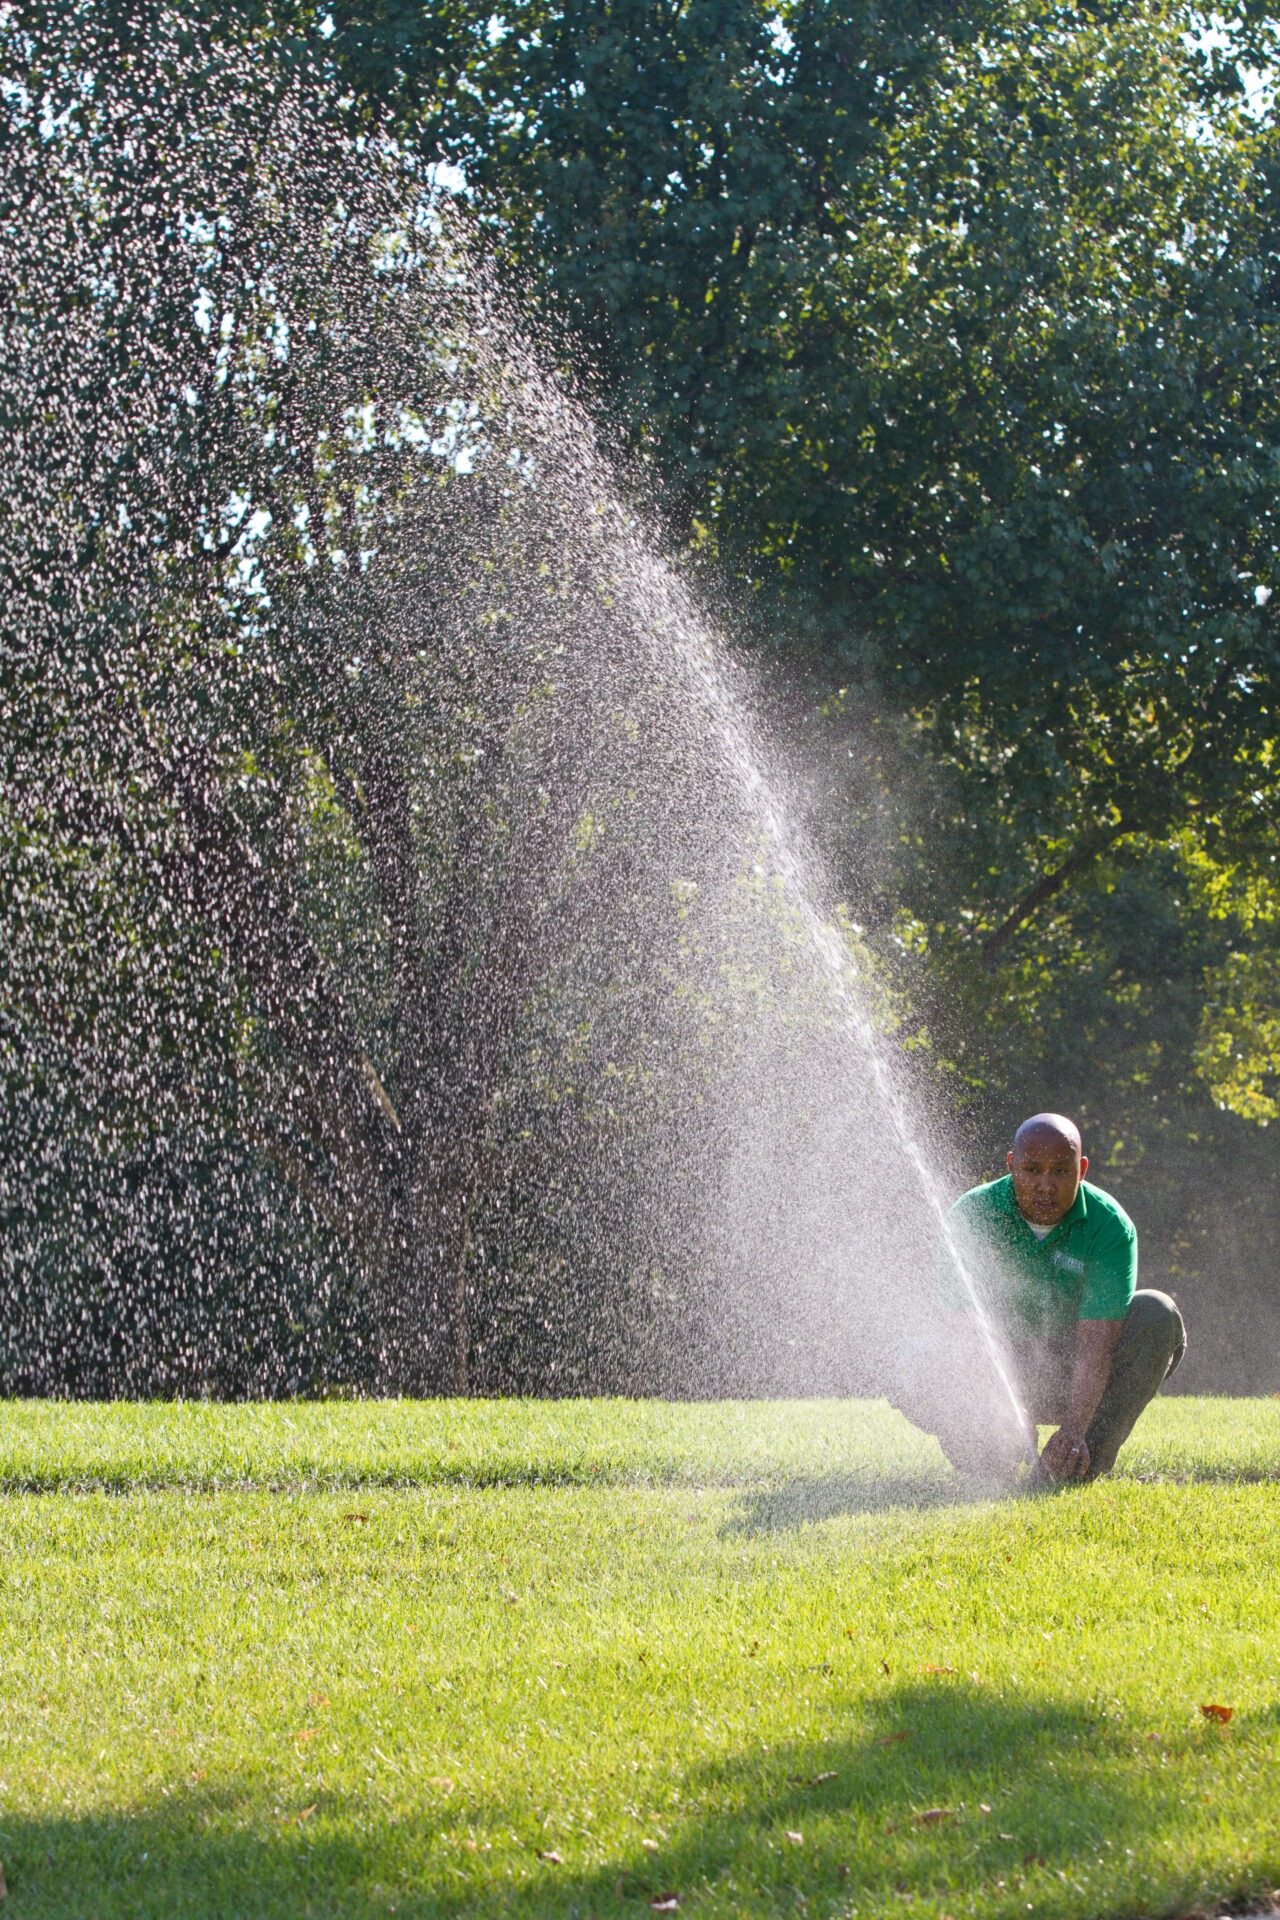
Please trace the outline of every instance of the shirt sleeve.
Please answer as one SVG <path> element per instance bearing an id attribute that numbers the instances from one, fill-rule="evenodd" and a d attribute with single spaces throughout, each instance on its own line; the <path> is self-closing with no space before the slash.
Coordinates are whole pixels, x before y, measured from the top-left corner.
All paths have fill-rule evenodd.
<path id="1" fill-rule="evenodd" d="M 1094 1239 L 1087 1256 L 1085 1279 L 1077 1315 L 1080 1320 L 1119 1320 L 1125 1317 L 1136 1289 L 1138 1261 L 1137 1236 L 1132 1226 L 1112 1217 Z"/>

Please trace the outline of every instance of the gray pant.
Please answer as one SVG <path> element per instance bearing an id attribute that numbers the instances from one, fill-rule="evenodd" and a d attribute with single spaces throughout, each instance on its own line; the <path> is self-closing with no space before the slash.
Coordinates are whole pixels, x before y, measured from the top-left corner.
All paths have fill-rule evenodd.
<path id="1" fill-rule="evenodd" d="M 1009 1473 L 1026 1452 L 1028 1431 L 1038 1424 L 1059 1425 L 1066 1414 L 1075 1356 L 1075 1336 L 1002 1343 L 1001 1359 L 1013 1397 L 985 1353 L 961 1367 L 954 1340 L 943 1327 L 899 1345 L 891 1403 L 925 1431 L 935 1434 L 948 1458 L 962 1471 L 981 1475 Z M 1109 1471 L 1143 1408 L 1181 1361 L 1186 1348 L 1186 1330 L 1176 1304 L 1166 1293 L 1143 1289 L 1133 1296 L 1113 1358 L 1109 1380 L 1085 1436 L 1090 1454 L 1089 1479 Z"/>

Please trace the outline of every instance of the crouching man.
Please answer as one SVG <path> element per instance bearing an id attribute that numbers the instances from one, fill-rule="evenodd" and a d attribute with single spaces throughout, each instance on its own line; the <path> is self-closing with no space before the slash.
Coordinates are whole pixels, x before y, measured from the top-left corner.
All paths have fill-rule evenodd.
<path id="1" fill-rule="evenodd" d="M 1040 1454 L 1040 1471 L 1057 1481 L 1093 1479 L 1111 1469 L 1138 1416 L 1182 1358 L 1187 1343 L 1184 1325 L 1173 1299 L 1155 1290 L 1136 1291 L 1137 1241 L 1134 1225 L 1116 1200 L 1083 1179 L 1088 1165 L 1077 1126 L 1058 1114 L 1041 1113 L 1021 1124 L 1008 1157 L 1009 1176 L 964 1193 L 949 1213 L 938 1259 L 942 1323 L 934 1332 L 902 1343 L 894 1403 L 918 1426 L 936 1435 L 953 1466 L 982 1479 L 1012 1480 L 1038 1423 L 1057 1427 Z"/>

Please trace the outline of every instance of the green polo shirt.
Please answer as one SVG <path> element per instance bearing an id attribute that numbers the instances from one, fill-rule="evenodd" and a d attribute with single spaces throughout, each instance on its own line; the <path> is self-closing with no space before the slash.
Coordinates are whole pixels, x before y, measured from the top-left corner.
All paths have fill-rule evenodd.
<path id="1" fill-rule="evenodd" d="M 1070 1333 L 1079 1319 L 1123 1319 L 1132 1300 L 1137 1280 L 1137 1237 L 1133 1224 L 1121 1206 L 1103 1190 L 1083 1181 L 1070 1211 L 1043 1239 L 1038 1238 L 1017 1207 L 1010 1176 L 967 1191 L 951 1208 L 938 1254 L 938 1279 L 940 1302 L 947 1311 L 971 1311 L 973 1304 L 957 1265 L 959 1255 L 995 1321 L 1011 1337 L 1048 1337 Z"/>

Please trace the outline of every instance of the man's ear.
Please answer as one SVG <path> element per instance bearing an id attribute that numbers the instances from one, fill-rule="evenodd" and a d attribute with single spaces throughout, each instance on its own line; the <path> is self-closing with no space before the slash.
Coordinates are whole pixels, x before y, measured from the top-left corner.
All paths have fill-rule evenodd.
<path id="1" fill-rule="evenodd" d="M 1080 1164 L 1081 1178 L 1083 1178 L 1087 1172 L 1089 1164 L 1087 1155 L 1081 1153 Z"/>

